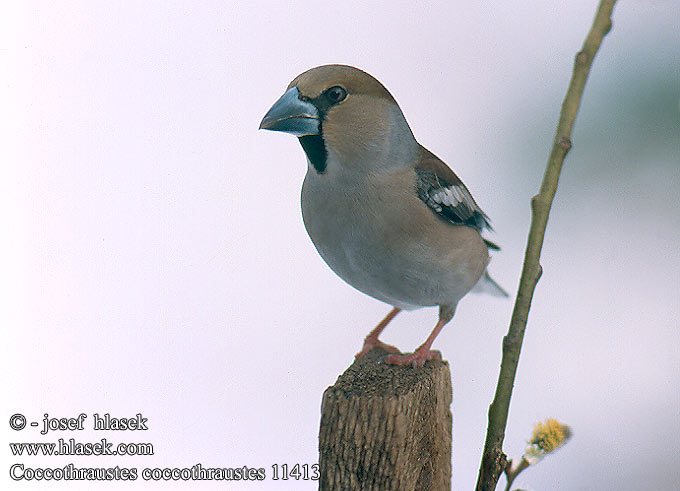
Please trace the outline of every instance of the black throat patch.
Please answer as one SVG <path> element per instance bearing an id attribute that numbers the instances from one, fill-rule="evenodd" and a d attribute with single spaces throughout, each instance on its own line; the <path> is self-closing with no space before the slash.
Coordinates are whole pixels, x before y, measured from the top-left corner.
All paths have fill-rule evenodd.
<path id="1" fill-rule="evenodd" d="M 325 172 L 327 165 L 327 152 L 321 135 L 308 135 L 299 137 L 301 145 L 307 156 L 317 173 L 322 174 Z"/>

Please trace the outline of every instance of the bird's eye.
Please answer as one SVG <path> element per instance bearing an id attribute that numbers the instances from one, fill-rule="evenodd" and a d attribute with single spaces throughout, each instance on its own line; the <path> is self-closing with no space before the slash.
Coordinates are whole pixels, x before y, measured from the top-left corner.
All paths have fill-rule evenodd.
<path id="1" fill-rule="evenodd" d="M 345 89 L 339 86 L 335 86 L 330 88 L 326 91 L 326 96 L 330 102 L 334 104 L 340 102 L 346 98 L 347 93 Z"/>

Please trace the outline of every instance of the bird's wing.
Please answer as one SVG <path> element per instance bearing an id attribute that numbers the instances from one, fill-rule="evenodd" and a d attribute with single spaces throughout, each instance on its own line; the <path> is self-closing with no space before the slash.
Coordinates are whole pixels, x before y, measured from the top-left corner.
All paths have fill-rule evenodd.
<path id="1" fill-rule="evenodd" d="M 439 216 L 453 224 L 470 226 L 481 232 L 486 228 L 492 230 L 489 218 L 476 203 L 468 189 L 458 177 L 446 164 L 433 154 L 421 146 L 421 156 L 416 166 L 416 190 L 419 198 Z M 485 241 L 490 249 L 498 250 L 498 246 L 491 242 Z"/>

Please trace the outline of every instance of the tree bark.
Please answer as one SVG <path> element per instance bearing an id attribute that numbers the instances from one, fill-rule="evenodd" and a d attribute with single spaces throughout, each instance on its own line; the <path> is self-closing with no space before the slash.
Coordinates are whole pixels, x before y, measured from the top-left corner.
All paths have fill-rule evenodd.
<path id="1" fill-rule="evenodd" d="M 353 363 L 323 395 L 319 441 L 320 461 L 320 490 L 401 490 L 410 489 L 449 490 L 451 486 L 451 451 L 452 419 L 450 408 L 452 397 L 451 380 L 448 363 L 444 361 L 427 362 L 423 368 L 393 366 L 380 362 L 387 353 L 380 349 L 375 349 Z"/>

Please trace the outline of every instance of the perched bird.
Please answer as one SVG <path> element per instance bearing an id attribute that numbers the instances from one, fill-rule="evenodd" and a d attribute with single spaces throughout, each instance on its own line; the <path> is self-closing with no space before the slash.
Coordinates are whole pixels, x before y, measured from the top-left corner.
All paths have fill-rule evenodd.
<path id="1" fill-rule="evenodd" d="M 434 339 L 453 316 L 459 300 L 473 288 L 501 296 L 508 296 L 488 275 L 489 250 L 499 248 L 482 237 L 481 232 L 490 226 L 488 217 L 479 207 L 464 184 L 447 165 L 417 142 L 398 104 L 385 87 L 372 76 L 354 67 L 342 65 L 325 65 L 308 70 L 295 78 L 262 120 L 260 129 L 286 132 L 297 136 L 307 157 L 308 169 L 302 188 L 301 204 L 305 227 L 319 254 L 336 274 L 356 289 L 394 307 L 366 338 L 359 357 L 378 346 L 393 352 L 384 359 L 389 364 L 421 366 L 428 360 L 441 358 L 440 352 L 430 350 Z M 389 322 L 403 309 L 409 310 L 426 306 L 439 306 L 439 320 L 427 340 L 411 354 L 400 354 L 399 350 L 380 341 L 378 337 Z"/>

